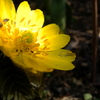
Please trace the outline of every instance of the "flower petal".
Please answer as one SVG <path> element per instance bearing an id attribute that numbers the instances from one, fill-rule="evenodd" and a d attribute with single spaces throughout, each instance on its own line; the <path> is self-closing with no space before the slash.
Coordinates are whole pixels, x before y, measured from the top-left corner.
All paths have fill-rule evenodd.
<path id="1" fill-rule="evenodd" d="M 12 58 L 12 61 L 16 64 L 23 68 L 24 69 L 28 70 L 32 72 L 38 71 L 45 72 L 50 72 L 54 69 L 52 68 L 47 67 L 45 64 L 44 64 L 37 62 L 34 57 L 28 54 L 24 53 L 20 53 L 17 57 L 16 55 L 16 58 Z"/>
<path id="2" fill-rule="evenodd" d="M 37 62 L 42 63 L 48 66 L 50 66 L 50 68 L 52 68 L 62 70 L 70 70 L 74 68 L 74 65 L 71 63 L 74 59 L 75 61 L 75 54 L 68 50 L 60 49 L 61 50 L 50 51 L 52 52 L 47 52 L 47 54 L 36 55 L 38 56 L 36 58 Z"/>
<path id="3" fill-rule="evenodd" d="M 50 51 L 60 49 L 66 46 L 68 43 L 70 39 L 71 38 L 67 35 L 63 34 L 58 34 L 60 35 L 55 35 L 51 37 L 47 37 L 47 38 L 50 42 L 51 43 L 47 45 L 47 48 L 49 48 L 48 51 Z"/>
<path id="4" fill-rule="evenodd" d="M 13 55 L 12 48 L 11 48 L 9 43 L 5 44 L 3 45 L 5 46 L 0 46 L 0 49 L 4 54 L 5 55 L 8 57 L 11 57 Z"/>
<path id="5" fill-rule="evenodd" d="M 0 20 L 7 19 L 7 18 L 10 19 L 14 19 L 15 17 L 15 8 L 12 0 L 1 0 L 0 3 Z"/>
<path id="6" fill-rule="evenodd" d="M 44 20 L 44 16 L 42 11 L 38 9 L 34 10 L 33 9 L 30 13 L 30 19 L 29 23 L 30 21 L 29 25 L 32 25 L 30 26 L 35 28 L 33 29 L 37 28 L 41 28 L 43 26 Z"/>
<path id="7" fill-rule="evenodd" d="M 24 22 L 25 24 L 25 19 L 29 17 L 30 13 L 31 10 L 29 5 L 27 1 L 23 1 L 22 4 L 21 2 L 17 10 L 16 20 L 16 24 L 18 28 L 19 24 Z"/>
<path id="8" fill-rule="evenodd" d="M 57 35 L 58 34 L 60 30 L 58 25 L 54 24 L 50 24 L 44 27 L 39 31 L 38 40 L 39 40 L 44 37 L 49 37 L 55 35 Z"/>

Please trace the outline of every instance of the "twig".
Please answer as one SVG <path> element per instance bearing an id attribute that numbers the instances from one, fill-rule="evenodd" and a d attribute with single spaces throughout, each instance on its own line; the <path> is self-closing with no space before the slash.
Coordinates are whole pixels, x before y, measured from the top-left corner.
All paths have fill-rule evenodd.
<path id="1" fill-rule="evenodd" d="M 98 44 L 97 46 L 98 42 L 98 11 L 97 0 L 92 0 L 93 12 L 93 65 L 92 70 L 93 82 L 94 84 L 96 74 L 96 70 L 97 58 L 97 48 Z"/>

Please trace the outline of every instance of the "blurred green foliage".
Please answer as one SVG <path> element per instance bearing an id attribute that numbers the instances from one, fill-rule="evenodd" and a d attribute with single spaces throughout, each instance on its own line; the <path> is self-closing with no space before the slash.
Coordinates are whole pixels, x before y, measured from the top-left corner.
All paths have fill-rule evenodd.
<path id="1" fill-rule="evenodd" d="M 65 0 L 51 0 L 51 3 L 49 9 L 50 7 L 49 11 L 50 10 L 51 21 L 59 25 L 62 31 L 63 30 L 64 32 L 66 25 L 66 7 Z"/>
<path id="2" fill-rule="evenodd" d="M 33 9 L 39 8 L 39 9 L 43 10 L 45 17 L 45 24 L 56 23 L 60 27 L 62 31 L 65 31 L 67 25 L 68 27 L 71 23 L 72 19 L 72 10 L 70 6 L 67 2 L 66 0 L 37 0 L 33 3 L 35 3 L 35 7 L 32 6 Z"/>

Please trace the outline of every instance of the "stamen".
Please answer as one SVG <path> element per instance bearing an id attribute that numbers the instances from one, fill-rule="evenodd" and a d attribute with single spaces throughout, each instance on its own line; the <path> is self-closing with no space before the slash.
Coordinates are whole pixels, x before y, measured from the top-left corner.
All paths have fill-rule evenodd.
<path id="1" fill-rule="evenodd" d="M 15 24 L 14 23 L 13 19 L 12 21 L 11 19 L 11 25 Z"/>
<path id="2" fill-rule="evenodd" d="M 33 53 L 33 51 L 30 52 Z"/>
<path id="3" fill-rule="evenodd" d="M 37 24 L 33 24 L 33 25 L 30 26 L 32 27 L 37 26 L 35 25 Z"/>
<path id="4" fill-rule="evenodd" d="M 6 42 L 4 43 L 8 42 L 8 39 L 7 38 L 1 38 L 3 42 Z"/>
<path id="5" fill-rule="evenodd" d="M 25 18 L 22 18 L 20 22 L 24 21 Z"/>
<path id="6" fill-rule="evenodd" d="M 4 26 L 3 25 L 0 21 L 0 28 Z"/>
<path id="7" fill-rule="evenodd" d="M 49 55 L 45 52 L 41 52 L 40 54 L 44 56 L 45 56 Z"/>
<path id="8" fill-rule="evenodd" d="M 28 22 L 28 25 L 31 21 L 30 19 Z"/>
<path id="9" fill-rule="evenodd" d="M 27 32 L 25 33 L 23 33 L 21 38 L 21 42 L 24 42 L 25 39 L 25 42 L 30 43 L 34 42 L 33 41 L 33 33 Z"/>
<path id="10" fill-rule="evenodd" d="M 22 50 L 19 51 L 22 52 Z"/>
<path id="11" fill-rule="evenodd" d="M 18 49 L 15 51 L 18 52 Z"/>

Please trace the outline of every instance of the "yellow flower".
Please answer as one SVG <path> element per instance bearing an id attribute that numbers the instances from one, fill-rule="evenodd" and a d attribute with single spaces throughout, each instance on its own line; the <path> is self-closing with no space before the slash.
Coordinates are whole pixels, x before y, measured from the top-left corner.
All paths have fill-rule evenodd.
<path id="1" fill-rule="evenodd" d="M 0 50 L 7 56 L 18 66 L 24 69 L 24 70 L 28 70 L 32 72 L 38 72 L 36 71 L 46 72 L 50 72 L 54 70 L 52 69 L 65 70 L 70 70 L 74 68 L 74 66 L 71 62 L 75 59 L 75 54 L 68 50 L 60 49 L 63 48 L 69 42 L 70 38 L 68 35 L 60 34 L 60 30 L 57 24 L 50 24 L 44 27 L 43 26 L 44 20 L 44 16 L 42 11 L 38 9 L 34 10 L 31 10 L 29 5 L 27 1 L 23 1 L 19 6 L 16 12 L 15 9 L 13 2 L 11 1 L 13 0 L 1 0 L 0 3 Z"/>

